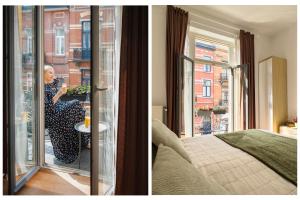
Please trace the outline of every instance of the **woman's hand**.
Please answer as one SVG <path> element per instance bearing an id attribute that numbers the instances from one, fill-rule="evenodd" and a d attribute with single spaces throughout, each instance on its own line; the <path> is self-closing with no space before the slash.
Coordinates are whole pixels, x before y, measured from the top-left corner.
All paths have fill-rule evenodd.
<path id="1" fill-rule="evenodd" d="M 64 82 L 62 85 L 62 86 L 57 93 L 53 98 L 54 105 L 58 100 L 59 98 L 65 94 L 66 94 L 67 90 L 67 86 Z"/>
<path id="2" fill-rule="evenodd" d="M 63 82 L 61 89 L 60 87 L 60 91 L 61 95 L 63 95 L 67 93 L 67 89 L 68 89 L 66 84 L 64 83 Z"/>

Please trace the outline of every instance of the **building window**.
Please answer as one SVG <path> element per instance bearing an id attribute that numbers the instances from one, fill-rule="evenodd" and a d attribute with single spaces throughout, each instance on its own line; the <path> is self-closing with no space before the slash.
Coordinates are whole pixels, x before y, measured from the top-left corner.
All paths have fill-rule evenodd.
<path id="1" fill-rule="evenodd" d="M 32 29 L 30 28 L 25 28 L 24 30 L 25 38 L 23 52 L 25 54 L 32 54 Z"/>
<path id="2" fill-rule="evenodd" d="M 27 92 L 32 91 L 32 72 L 27 72 L 26 77 L 26 86 L 25 91 L 29 91 Z"/>
<path id="3" fill-rule="evenodd" d="M 203 97 L 211 97 L 211 80 L 203 80 Z"/>
<path id="4" fill-rule="evenodd" d="M 228 102 L 228 91 L 224 91 L 223 93 L 222 91 L 222 102 L 223 104 L 221 105 L 226 105 Z"/>
<path id="5" fill-rule="evenodd" d="M 33 59 L 32 60 L 33 46 L 33 41 L 32 28 L 25 28 L 23 34 L 23 46 L 22 63 L 24 64 L 28 64 L 32 63 Z"/>
<path id="6" fill-rule="evenodd" d="M 211 72 L 211 65 L 207 64 L 204 64 L 203 67 L 203 71 L 206 72 Z"/>
<path id="7" fill-rule="evenodd" d="M 212 59 L 212 57 L 210 56 L 204 55 L 203 58 L 205 60 L 211 61 Z"/>
<path id="8" fill-rule="evenodd" d="M 90 69 L 81 69 L 81 85 L 90 85 L 90 77 L 91 77 L 90 73 Z"/>
<path id="9" fill-rule="evenodd" d="M 113 8 L 111 7 L 102 7 L 101 9 L 100 7 L 99 17 L 99 21 L 103 22 L 102 23 L 101 25 L 103 26 L 112 25 L 114 24 L 114 17 L 115 13 L 113 12 L 115 12 Z"/>
<path id="10" fill-rule="evenodd" d="M 82 59 L 86 59 L 89 60 L 91 56 L 91 52 L 90 35 L 90 21 L 83 21 L 82 24 Z"/>
<path id="11" fill-rule="evenodd" d="M 56 55 L 65 55 L 65 36 L 64 29 L 62 26 L 61 28 L 57 28 L 56 30 L 55 37 L 55 51 Z"/>

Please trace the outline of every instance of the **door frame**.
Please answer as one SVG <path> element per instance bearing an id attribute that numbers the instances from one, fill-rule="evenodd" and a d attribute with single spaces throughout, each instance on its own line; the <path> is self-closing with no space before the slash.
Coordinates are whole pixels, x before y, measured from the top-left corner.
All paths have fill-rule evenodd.
<path id="1" fill-rule="evenodd" d="M 99 181 L 99 126 L 98 128 L 99 122 L 99 111 L 97 112 L 95 108 L 99 108 L 99 101 L 100 97 L 98 88 L 99 78 L 99 68 L 100 64 L 99 57 L 99 51 L 100 47 L 99 42 L 99 6 L 91 6 L 91 52 L 91 84 L 92 82 L 91 89 L 91 147 L 90 156 L 91 160 L 90 169 L 90 195 L 99 195 L 99 189 L 98 185 Z"/>
<path id="2" fill-rule="evenodd" d="M 35 108 L 34 113 L 34 126 L 36 137 L 35 141 L 35 146 L 37 151 L 33 152 L 33 156 L 35 156 L 35 166 L 26 173 L 20 180 L 16 181 L 15 162 L 15 119 L 14 115 L 15 107 L 13 103 L 15 99 L 14 92 L 14 83 L 14 44 L 15 42 L 13 33 L 14 33 L 15 6 L 8 6 L 3 9 L 7 9 L 8 15 L 7 23 L 8 29 L 8 38 L 7 42 L 11 45 L 8 45 L 9 51 L 8 61 L 6 67 L 8 67 L 7 71 L 8 79 L 7 85 L 8 93 L 8 101 L 6 106 L 8 106 L 8 145 L 9 143 L 8 152 L 8 193 L 13 194 L 17 193 L 24 185 L 40 168 L 40 147 L 39 143 L 40 139 L 39 135 L 40 127 L 40 121 L 39 117 L 40 115 L 38 107 L 40 103 L 39 101 L 41 92 L 38 89 L 39 83 L 41 80 L 38 76 L 41 70 L 39 65 L 40 57 L 38 53 L 39 43 L 39 36 L 38 32 L 40 32 L 41 28 L 38 24 L 40 14 L 39 10 L 39 6 L 34 6 L 34 36 L 34 41 L 35 63 L 33 83 L 34 83 L 34 90 L 36 94 L 34 105 Z"/>
<path id="3" fill-rule="evenodd" d="M 192 115 L 193 113 L 192 120 L 192 137 L 194 137 L 194 117 L 195 113 L 194 109 L 195 105 L 195 86 L 194 77 L 195 73 L 194 68 L 195 70 L 194 64 L 194 60 L 191 58 L 182 54 L 180 55 L 179 56 L 178 63 L 178 67 L 179 71 L 178 76 L 177 90 L 179 99 L 178 104 L 178 110 L 179 114 L 177 114 L 177 115 L 179 119 L 179 133 L 181 133 L 182 129 L 182 107 L 185 106 L 181 103 L 185 101 L 182 100 L 182 94 L 184 78 L 185 67 L 184 62 L 185 60 L 191 63 L 192 65 L 192 92 Z"/>
<path id="4" fill-rule="evenodd" d="M 8 194 L 16 194 L 32 176 L 38 172 L 41 167 L 45 167 L 45 143 L 44 139 L 45 135 L 44 118 L 44 90 L 43 69 L 44 62 L 43 27 L 43 6 L 34 6 L 34 50 L 35 54 L 34 85 L 34 89 L 36 93 L 34 105 L 35 109 L 34 113 L 35 119 L 35 131 L 36 137 L 35 144 L 36 148 L 35 155 L 36 159 L 34 167 L 16 182 L 15 175 L 15 135 L 14 112 L 15 109 L 14 104 L 10 104 L 10 102 L 14 102 L 15 97 L 13 92 L 14 86 L 14 37 L 12 33 L 14 33 L 14 13 L 15 6 L 7 6 L 8 16 L 6 23 L 8 27 L 8 38 L 7 42 L 9 47 L 8 51 L 9 57 L 5 65 L 7 72 L 7 88 L 5 88 L 5 94 L 8 94 L 7 98 L 8 110 L 7 116 L 8 126 L 7 130 L 8 138 L 8 190 Z M 91 106 L 96 108 L 99 107 L 99 103 L 100 97 L 99 92 L 108 89 L 99 87 L 99 66 L 100 62 L 99 47 L 99 6 L 91 6 L 91 81 L 92 85 L 91 90 Z M 90 195 L 99 195 L 99 123 L 99 112 L 94 112 L 91 108 L 91 114 L 92 120 L 91 125 L 91 150 L 90 154 L 91 158 L 90 163 Z M 110 189 L 107 193 L 110 193 Z"/>

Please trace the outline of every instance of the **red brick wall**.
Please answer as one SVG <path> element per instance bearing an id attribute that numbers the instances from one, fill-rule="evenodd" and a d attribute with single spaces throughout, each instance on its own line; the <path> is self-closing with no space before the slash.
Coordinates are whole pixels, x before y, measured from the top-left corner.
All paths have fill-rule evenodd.
<path id="1" fill-rule="evenodd" d="M 90 61 L 77 59 L 74 59 L 74 48 L 82 49 L 82 21 L 90 20 L 90 8 L 83 6 L 70 6 L 70 8 L 66 10 L 46 11 L 44 13 L 45 35 L 44 33 L 45 61 L 46 64 L 52 64 L 58 77 L 64 77 L 66 83 L 71 87 L 77 86 L 81 84 L 81 69 L 90 69 Z M 106 7 L 100 9 L 100 20 L 104 21 L 100 31 L 100 39 L 102 43 L 111 43 L 114 39 L 112 37 L 114 29 L 112 25 L 106 22 L 112 22 L 114 13 L 114 9 Z M 65 56 L 59 56 L 55 55 L 55 33 L 54 31 L 57 26 L 65 26 Z M 60 16 L 59 18 L 55 17 L 58 13 Z"/>
<path id="2" fill-rule="evenodd" d="M 45 10 L 44 15 L 44 26 L 45 34 L 44 32 L 45 64 L 53 64 L 57 77 L 64 77 L 66 83 L 71 87 L 81 85 L 81 73 L 80 69 L 83 68 L 90 69 L 90 61 L 79 59 L 80 55 L 75 61 L 74 58 L 73 49 L 76 48 L 82 49 L 82 20 L 90 20 L 90 8 L 82 6 L 70 6 L 70 8 L 66 10 L 60 10 L 50 11 Z M 62 25 L 65 29 L 65 56 L 59 56 L 55 55 L 55 27 L 58 27 Z M 56 16 L 59 15 L 59 17 Z"/>
<path id="3" fill-rule="evenodd" d="M 222 67 L 218 66 L 211 66 L 211 72 L 205 72 L 203 68 L 204 68 L 204 64 L 195 64 L 195 109 L 196 111 L 200 108 L 212 109 L 213 107 L 218 105 L 222 99 L 222 86 L 220 82 L 220 78 L 223 71 Z M 195 52 L 195 58 L 203 59 L 205 55 L 206 56 L 210 56 L 212 60 L 220 62 L 228 61 L 228 51 L 221 49 L 210 50 L 210 49 L 196 47 Z M 211 80 L 211 97 L 203 97 L 203 80 Z M 194 119 L 195 127 L 196 127 L 202 124 L 203 118 L 196 116 Z M 217 117 L 213 114 L 211 114 L 211 121 L 213 127 L 214 118 Z"/>

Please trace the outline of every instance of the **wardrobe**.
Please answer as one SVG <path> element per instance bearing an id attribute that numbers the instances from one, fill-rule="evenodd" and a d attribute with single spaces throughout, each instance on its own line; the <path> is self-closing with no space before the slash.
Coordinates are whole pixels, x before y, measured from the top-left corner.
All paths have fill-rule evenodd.
<path id="1" fill-rule="evenodd" d="M 257 101 L 258 109 L 258 128 L 273 132 L 279 133 L 279 127 L 284 124 L 287 120 L 288 116 L 287 111 L 287 63 L 286 59 L 272 56 L 263 60 L 259 62 L 258 69 L 258 103 Z"/>

